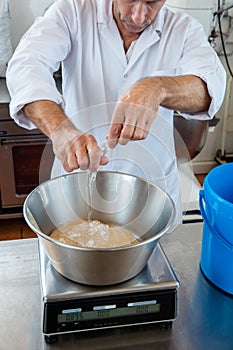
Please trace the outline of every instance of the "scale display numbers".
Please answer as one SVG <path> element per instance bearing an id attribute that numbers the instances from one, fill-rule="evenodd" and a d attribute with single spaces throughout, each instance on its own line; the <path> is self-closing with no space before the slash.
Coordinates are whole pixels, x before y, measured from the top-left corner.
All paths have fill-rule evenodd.
<path id="1" fill-rule="evenodd" d="M 125 307 L 118 307 L 120 308 L 114 307 L 102 306 L 94 307 L 93 310 L 87 311 L 82 311 L 82 309 L 70 310 L 63 310 L 61 314 L 58 314 L 58 323 L 62 323 L 79 322 L 93 320 L 99 320 L 113 318 L 118 317 L 142 315 L 153 313 L 157 313 L 160 312 L 161 305 L 155 301 L 138 302 L 134 303 L 130 303 Z"/>

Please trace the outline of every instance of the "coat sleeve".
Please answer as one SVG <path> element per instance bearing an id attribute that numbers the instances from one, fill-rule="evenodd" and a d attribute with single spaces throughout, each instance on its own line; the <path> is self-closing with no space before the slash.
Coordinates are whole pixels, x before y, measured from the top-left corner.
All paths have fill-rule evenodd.
<path id="1" fill-rule="evenodd" d="M 193 74 L 201 78 L 206 83 L 209 94 L 211 98 L 211 103 L 209 107 L 208 113 L 200 113 L 191 115 L 182 113 L 183 116 L 188 119 L 204 119 L 213 118 L 221 106 L 224 98 L 226 86 L 226 72 L 219 58 L 214 50 L 210 45 L 206 39 L 206 36 L 202 27 L 195 19 L 190 24 L 187 31 L 183 50 L 183 54 L 178 66 L 178 70 L 181 75 Z"/>
<path id="2" fill-rule="evenodd" d="M 10 109 L 10 114 L 18 124 L 26 128 L 32 129 L 36 126 L 23 114 L 22 109 L 25 104 L 38 100 L 50 100 L 55 102 L 64 108 L 64 100 L 62 95 L 58 90 L 54 78 L 54 73 L 59 69 L 61 61 L 65 60 L 71 49 L 71 27 L 75 21 L 75 13 L 72 0 L 59 0 L 52 5 L 47 11 L 43 17 L 37 18 L 35 22 L 22 38 L 12 58 L 9 63 L 6 76 L 7 80 L 7 85 L 11 96 Z M 75 36 L 75 26 L 72 31 Z"/>

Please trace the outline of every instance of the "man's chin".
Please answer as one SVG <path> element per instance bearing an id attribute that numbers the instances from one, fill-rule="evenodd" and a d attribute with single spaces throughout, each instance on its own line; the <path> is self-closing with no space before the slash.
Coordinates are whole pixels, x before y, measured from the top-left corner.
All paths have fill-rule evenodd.
<path id="1" fill-rule="evenodd" d="M 148 25 L 148 24 L 144 26 L 136 26 L 131 24 L 127 24 L 126 26 L 125 24 L 125 28 L 130 32 L 135 33 L 141 33 Z"/>
<path id="2" fill-rule="evenodd" d="M 139 33 L 146 29 L 150 24 L 152 22 L 148 23 L 145 23 L 139 26 L 133 23 L 125 22 L 123 22 L 125 27 L 127 30 L 135 33 Z"/>

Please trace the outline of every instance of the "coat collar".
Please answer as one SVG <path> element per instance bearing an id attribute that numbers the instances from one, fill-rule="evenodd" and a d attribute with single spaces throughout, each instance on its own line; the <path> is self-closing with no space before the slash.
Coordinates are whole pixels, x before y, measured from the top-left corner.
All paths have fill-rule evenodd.
<path id="1" fill-rule="evenodd" d="M 113 20 L 112 5 L 114 0 L 96 0 L 97 12 L 97 23 L 99 24 L 103 24 L 107 25 Z M 159 12 L 157 16 L 150 26 L 158 35 L 161 35 L 162 30 L 164 22 L 165 10 L 165 6 L 163 6 Z"/>
<path id="2" fill-rule="evenodd" d="M 164 7 L 162 8 L 157 16 L 150 26 L 149 26 L 143 31 L 138 39 L 131 58 L 128 64 L 126 58 L 122 43 L 120 40 L 119 32 L 113 17 L 112 6 L 113 0 L 95 0 L 97 8 L 97 23 L 99 27 L 101 35 L 104 37 L 109 46 L 111 50 L 113 50 L 125 68 L 125 73 L 131 68 L 144 51 L 155 43 L 160 40 L 162 30 L 164 22 L 164 18 L 165 14 Z"/>

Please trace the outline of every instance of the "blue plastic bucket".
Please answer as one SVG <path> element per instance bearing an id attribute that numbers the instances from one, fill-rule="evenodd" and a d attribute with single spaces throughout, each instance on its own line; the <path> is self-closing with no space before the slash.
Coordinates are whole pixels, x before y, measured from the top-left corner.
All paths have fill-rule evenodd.
<path id="1" fill-rule="evenodd" d="M 201 268 L 205 276 L 215 285 L 224 291 L 228 293 L 233 294 L 233 246 L 222 237 L 217 231 L 215 227 L 211 225 L 206 214 L 206 207 L 203 201 L 203 189 L 200 192 L 200 208 L 204 221 L 203 225 L 202 240 L 201 256 L 200 263 Z"/>
<path id="2" fill-rule="evenodd" d="M 211 227 L 215 227 L 216 231 L 226 240 L 233 245 L 233 163 L 229 163 L 227 164 L 221 165 L 211 170 L 204 180 L 204 186 L 203 184 L 204 192 L 203 194 L 205 205 L 206 216 Z"/>

